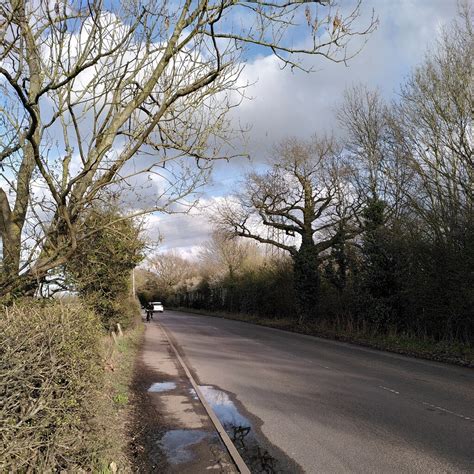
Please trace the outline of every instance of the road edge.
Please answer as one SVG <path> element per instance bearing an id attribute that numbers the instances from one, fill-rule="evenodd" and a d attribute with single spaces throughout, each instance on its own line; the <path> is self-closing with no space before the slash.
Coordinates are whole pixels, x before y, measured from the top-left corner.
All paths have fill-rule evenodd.
<path id="1" fill-rule="evenodd" d="M 459 359 L 451 357 L 408 350 L 404 350 L 403 348 L 389 347 L 379 343 L 356 339 L 343 335 L 339 335 L 333 336 L 328 334 L 299 331 L 291 327 L 284 327 L 277 325 L 270 325 L 255 319 L 247 319 L 235 314 L 207 311 L 184 307 L 178 307 L 174 308 L 167 308 L 167 310 L 185 312 L 198 315 L 213 317 L 246 323 L 274 330 L 305 336 L 320 338 L 329 341 L 333 341 L 343 343 L 387 353 L 395 354 L 422 360 L 441 363 L 454 366 L 468 368 L 474 368 L 474 360 L 464 359 Z"/>
<path id="2" fill-rule="evenodd" d="M 251 474 L 251 472 L 230 438 L 227 434 L 224 428 L 212 409 L 207 402 L 199 388 L 199 387 L 186 364 L 173 343 L 167 329 L 158 321 L 156 322 L 161 328 L 167 339 L 169 344 L 173 351 L 177 359 L 189 380 L 215 428 L 228 452 L 240 473 L 243 474 Z"/>

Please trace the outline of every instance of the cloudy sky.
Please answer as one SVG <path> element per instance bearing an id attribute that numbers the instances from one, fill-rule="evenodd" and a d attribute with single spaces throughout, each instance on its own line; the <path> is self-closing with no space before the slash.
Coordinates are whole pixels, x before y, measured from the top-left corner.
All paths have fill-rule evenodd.
<path id="1" fill-rule="evenodd" d="M 426 51 L 433 47 L 441 29 L 453 20 L 457 11 L 457 0 L 363 0 L 363 15 L 368 22 L 373 8 L 379 19 L 378 29 L 371 36 L 363 51 L 346 66 L 315 58 L 307 62 L 306 66 L 314 66 L 315 72 L 309 74 L 299 71 L 282 70 L 273 56 L 256 56 L 247 63 L 242 80 L 255 84 L 249 87 L 247 95 L 253 98 L 244 102 L 235 110 L 233 118 L 236 122 L 250 126 L 246 142 L 237 144 L 241 151 L 250 154 L 251 160 L 241 159 L 228 163 L 218 163 L 215 167 L 211 182 L 202 191 L 200 205 L 204 209 L 231 192 L 249 169 L 262 163 L 271 151 L 272 144 L 288 136 L 308 137 L 315 133 L 333 132 L 338 133 L 334 110 L 341 102 L 344 89 L 353 84 L 363 83 L 378 89 L 388 101 L 396 95 L 399 85 L 409 73 L 422 59 Z M 150 235 L 155 238 L 159 233 L 163 239 L 160 249 L 166 251 L 173 249 L 183 255 L 195 255 L 198 248 L 208 238 L 211 226 L 200 209 L 196 208 L 188 215 L 153 215 L 149 217 L 148 226 Z"/>

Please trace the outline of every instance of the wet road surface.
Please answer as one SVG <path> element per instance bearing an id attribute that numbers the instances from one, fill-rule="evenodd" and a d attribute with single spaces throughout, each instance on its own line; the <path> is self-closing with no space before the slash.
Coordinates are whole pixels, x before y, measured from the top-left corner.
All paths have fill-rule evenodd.
<path id="1" fill-rule="evenodd" d="M 421 360 L 313 337 L 301 335 L 219 318 L 168 311 L 159 317 L 201 385 L 208 386 L 207 394 L 220 393 L 238 407 L 240 416 L 251 422 L 253 433 L 264 445 L 257 448 L 269 453 L 283 452 L 295 462 L 294 467 L 279 468 L 278 459 L 275 472 L 298 471 L 298 464 L 308 473 L 371 472 L 474 472 L 474 370 Z M 245 435 L 246 427 L 242 425 L 240 435 Z"/>

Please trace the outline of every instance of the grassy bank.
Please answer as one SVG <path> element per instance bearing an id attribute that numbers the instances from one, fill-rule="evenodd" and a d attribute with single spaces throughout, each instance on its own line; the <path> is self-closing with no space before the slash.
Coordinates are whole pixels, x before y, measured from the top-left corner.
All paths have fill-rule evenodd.
<path id="1" fill-rule="evenodd" d="M 352 343 L 372 348 L 420 358 L 470 367 L 474 367 L 474 347 L 467 345 L 445 341 L 435 341 L 431 339 L 418 339 L 405 334 L 390 332 L 386 334 L 377 334 L 374 330 L 355 328 L 349 324 L 343 325 L 336 321 L 330 324 L 324 321 L 317 323 L 316 322 L 299 324 L 294 320 L 289 318 L 263 318 L 252 315 L 214 311 L 200 310 L 181 307 L 175 309 L 194 313 L 235 320 L 292 332 Z"/>
<path id="2" fill-rule="evenodd" d="M 141 343 L 144 327 L 140 320 L 124 333 L 123 337 L 118 336 L 115 343 L 113 338 L 109 336 L 104 337 L 102 341 L 106 356 L 104 367 L 104 378 L 103 385 L 100 391 L 101 397 L 101 410 L 98 414 L 99 422 L 102 428 L 102 435 L 107 441 L 106 448 L 102 454 L 101 465 L 104 473 L 112 472 L 115 465 L 120 472 L 131 472 L 132 468 L 128 456 L 129 442 L 129 423 L 131 415 L 131 407 L 130 403 L 131 393 L 131 384 L 136 357 Z"/>

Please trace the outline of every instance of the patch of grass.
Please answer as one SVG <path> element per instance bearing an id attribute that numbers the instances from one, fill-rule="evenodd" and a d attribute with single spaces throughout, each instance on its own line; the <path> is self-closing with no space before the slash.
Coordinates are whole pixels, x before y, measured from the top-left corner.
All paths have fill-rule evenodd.
<path id="1" fill-rule="evenodd" d="M 104 338 L 103 342 L 107 355 L 105 362 L 105 378 L 103 387 L 101 391 L 102 396 L 100 413 L 98 413 L 99 422 L 107 434 L 108 446 L 107 451 L 103 453 L 103 465 L 107 467 L 103 474 L 110 472 L 109 466 L 113 461 L 117 466 L 120 472 L 131 472 L 132 468 L 127 456 L 129 441 L 127 434 L 131 408 L 130 403 L 130 388 L 136 356 L 140 346 L 144 328 L 143 323 L 139 322 L 124 333 L 124 337 L 118 338 L 116 345 L 111 337 Z"/>
<path id="2" fill-rule="evenodd" d="M 129 399 L 128 394 L 126 393 L 119 393 L 113 397 L 113 400 L 115 404 L 120 405 L 125 405 L 128 403 Z"/>

